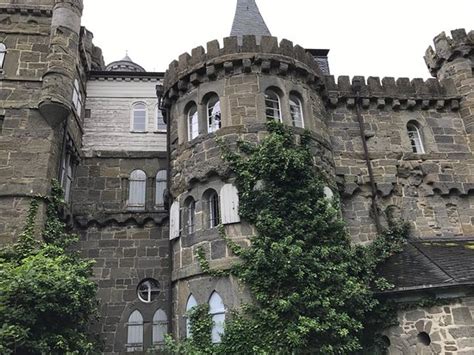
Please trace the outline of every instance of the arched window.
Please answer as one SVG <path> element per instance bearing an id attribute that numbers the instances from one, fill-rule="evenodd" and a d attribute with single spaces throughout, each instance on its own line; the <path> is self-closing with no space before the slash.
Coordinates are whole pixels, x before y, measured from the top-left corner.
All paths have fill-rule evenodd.
<path id="1" fill-rule="evenodd" d="M 157 128 L 156 126 L 157 131 L 162 132 L 166 131 L 167 130 L 167 126 L 165 122 L 164 123 L 164 118 L 162 112 L 159 108 L 159 105 L 156 105 L 156 122 Z"/>
<path id="2" fill-rule="evenodd" d="M 139 311 L 135 310 L 130 316 L 128 320 L 127 327 L 127 343 L 126 347 L 128 352 L 143 351 L 143 317 Z"/>
<path id="3" fill-rule="evenodd" d="M 411 122 L 407 124 L 407 129 L 408 137 L 409 137 L 412 150 L 414 153 L 423 154 L 425 153 L 421 136 L 420 131 L 416 124 Z"/>
<path id="4" fill-rule="evenodd" d="M 195 223 L 196 205 L 195 201 L 192 197 L 188 197 L 185 202 L 185 207 L 186 235 L 191 235 L 195 233 Z"/>
<path id="5" fill-rule="evenodd" d="M 218 226 L 220 222 L 219 198 L 219 197 L 216 191 L 212 189 L 208 189 L 203 195 L 204 207 L 204 214 L 206 219 L 206 223 L 208 228 L 214 228 Z"/>
<path id="6" fill-rule="evenodd" d="M 194 104 L 188 109 L 187 114 L 188 134 L 188 139 L 189 141 L 197 137 L 199 133 L 199 129 L 198 116 L 197 108 L 195 104 Z"/>
<path id="7" fill-rule="evenodd" d="M 219 97 L 217 95 L 213 95 L 208 101 L 207 105 L 208 131 L 210 133 L 214 132 L 221 128 L 221 109 Z"/>
<path id="8" fill-rule="evenodd" d="M 166 313 L 162 310 L 158 309 L 155 313 L 153 317 L 153 343 L 154 345 L 159 344 L 163 344 L 168 330 L 168 321 Z"/>
<path id="9" fill-rule="evenodd" d="M 136 103 L 133 105 L 132 114 L 132 126 L 131 128 L 132 132 L 145 132 L 146 130 L 147 112 L 147 108 L 145 104 L 143 103 Z"/>
<path id="10" fill-rule="evenodd" d="M 79 84 L 79 82 L 76 78 L 74 81 L 73 92 L 72 102 L 76 111 L 76 112 L 79 117 L 81 116 L 82 106 L 82 96 Z"/>
<path id="11" fill-rule="evenodd" d="M 301 100 L 295 94 L 291 94 L 289 99 L 290 107 L 290 112 L 293 126 L 296 127 L 304 128 L 303 112 Z"/>
<path id="12" fill-rule="evenodd" d="M 192 335 L 191 328 L 191 324 L 190 320 L 189 313 L 192 309 L 193 308 L 197 306 L 197 302 L 193 295 L 191 294 L 188 299 L 186 306 L 186 338 L 190 338 Z"/>
<path id="13" fill-rule="evenodd" d="M 278 94 L 273 90 L 268 88 L 265 92 L 265 98 L 266 118 L 269 120 L 274 120 L 280 122 L 282 122 L 281 111 L 280 98 Z"/>
<path id="14" fill-rule="evenodd" d="M 211 315 L 213 323 L 212 332 L 212 343 L 221 343 L 221 336 L 224 332 L 225 312 L 225 307 L 223 303 L 222 299 L 217 292 L 213 292 L 209 300 L 209 314 Z"/>
<path id="15" fill-rule="evenodd" d="M 159 170 L 156 176 L 156 181 L 155 206 L 163 208 L 165 203 L 165 194 L 167 186 L 167 171 L 165 170 Z"/>
<path id="16" fill-rule="evenodd" d="M 128 208 L 135 210 L 142 210 L 145 208 L 146 194 L 146 175 L 144 171 L 140 170 L 135 170 L 130 174 L 129 187 L 129 191 Z"/>
<path id="17" fill-rule="evenodd" d="M 4 43 L 0 43 L 0 70 L 3 69 L 4 65 L 5 58 L 7 50 L 6 51 L 6 47 Z"/>

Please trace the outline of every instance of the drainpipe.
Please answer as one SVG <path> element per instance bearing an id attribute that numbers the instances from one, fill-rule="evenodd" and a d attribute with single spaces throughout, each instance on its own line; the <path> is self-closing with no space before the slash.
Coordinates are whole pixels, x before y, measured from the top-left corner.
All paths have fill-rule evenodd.
<path id="1" fill-rule="evenodd" d="M 370 160 L 369 155 L 365 133 L 365 130 L 363 118 L 361 114 L 361 96 L 360 98 L 361 82 L 358 80 L 353 80 L 353 87 L 356 93 L 355 102 L 357 119 L 359 124 L 360 134 L 364 151 L 364 155 L 368 171 L 370 181 L 371 191 L 372 209 L 377 232 L 377 233 L 381 235 L 382 229 L 378 212 L 377 199 L 377 190 L 372 167 L 372 164 Z"/>

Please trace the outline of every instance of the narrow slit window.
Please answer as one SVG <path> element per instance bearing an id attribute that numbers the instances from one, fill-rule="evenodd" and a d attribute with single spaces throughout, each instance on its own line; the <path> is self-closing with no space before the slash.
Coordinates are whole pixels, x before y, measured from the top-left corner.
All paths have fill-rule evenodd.
<path id="1" fill-rule="evenodd" d="M 219 98 L 217 95 L 213 95 L 209 100 L 207 105 L 208 121 L 208 132 L 211 133 L 216 131 L 221 128 L 221 107 Z"/>
<path id="2" fill-rule="evenodd" d="M 74 81 L 72 101 L 77 114 L 80 118 L 81 115 L 83 102 L 79 82 L 76 78 Z"/>
<path id="3" fill-rule="evenodd" d="M 132 131 L 135 132 L 146 132 L 147 110 L 147 106 L 143 103 L 138 103 L 133 105 L 132 120 Z"/>
<path id="4" fill-rule="evenodd" d="M 0 115 L 0 135 L 3 134 L 3 133 L 5 118 L 3 115 Z"/>
<path id="5" fill-rule="evenodd" d="M 407 126 L 407 131 L 411 146 L 413 152 L 419 154 L 424 154 L 425 152 L 419 128 L 413 123 L 409 123 Z"/>
<path id="6" fill-rule="evenodd" d="M 289 101 L 290 105 L 290 112 L 293 126 L 296 127 L 304 128 L 304 124 L 303 115 L 302 105 L 301 101 L 296 95 L 292 94 Z"/>
<path id="7" fill-rule="evenodd" d="M 273 120 L 278 122 L 282 122 L 281 111 L 280 98 L 278 94 L 273 90 L 269 89 L 265 91 L 265 98 L 266 118 L 269 120 Z"/>
<path id="8" fill-rule="evenodd" d="M 145 208 L 146 194 L 146 175 L 144 171 L 140 170 L 136 170 L 131 173 L 130 177 L 129 186 L 129 191 L 128 208 L 132 210 L 142 210 Z"/>
<path id="9" fill-rule="evenodd" d="M 126 346 L 127 352 L 143 351 L 143 318 L 140 312 L 136 310 L 130 316 L 128 320 L 127 327 L 127 344 Z"/>
<path id="10" fill-rule="evenodd" d="M 196 205 L 195 200 L 191 197 L 186 200 L 185 207 L 185 211 L 186 231 L 186 235 L 191 235 L 195 233 L 196 227 L 195 225 L 196 221 L 195 222 L 196 216 Z"/>
<path id="11" fill-rule="evenodd" d="M 188 123 L 188 141 L 192 140 L 198 136 L 199 132 L 198 114 L 196 105 L 193 105 L 188 111 L 187 117 Z"/>
<path id="12" fill-rule="evenodd" d="M 204 207 L 205 211 L 205 216 L 207 220 L 207 226 L 209 229 L 217 227 L 220 223 L 219 197 L 216 191 L 212 189 L 205 191 L 202 199 L 206 202 Z"/>

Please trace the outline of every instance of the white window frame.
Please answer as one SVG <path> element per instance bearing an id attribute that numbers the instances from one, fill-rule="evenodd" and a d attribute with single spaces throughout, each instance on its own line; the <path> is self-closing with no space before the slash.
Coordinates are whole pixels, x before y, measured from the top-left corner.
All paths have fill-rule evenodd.
<path id="1" fill-rule="evenodd" d="M 198 305 L 196 299 L 191 293 L 187 300 L 186 307 L 185 321 L 186 329 L 186 338 L 190 338 L 192 336 L 191 325 L 191 321 L 189 316 L 189 312 L 195 307 Z"/>
<path id="2" fill-rule="evenodd" d="M 130 127 L 130 131 L 133 133 L 146 133 L 148 128 L 148 108 L 146 103 L 144 102 L 136 102 L 134 103 L 133 103 L 131 108 Z M 145 114 L 144 130 L 136 129 L 135 126 L 135 113 L 138 112 L 144 112 Z M 137 106 L 141 106 L 142 104 L 145 108 L 137 108 Z"/>
<path id="3" fill-rule="evenodd" d="M 407 133 L 410 143 L 411 148 L 413 153 L 418 154 L 425 154 L 425 151 L 421 134 L 420 130 L 416 124 L 410 121 L 407 125 Z"/>
<path id="4" fill-rule="evenodd" d="M 129 185 L 128 198 L 127 205 L 128 209 L 133 210 L 144 210 L 146 203 L 146 191 L 147 175 L 143 170 L 137 169 L 130 172 Z M 135 184 L 143 184 L 143 187 L 139 186 L 141 190 L 139 191 L 144 195 L 141 199 L 132 195 L 135 192 L 133 188 Z M 144 173 L 140 178 L 138 175 L 135 179 L 134 174 Z"/>
<path id="5" fill-rule="evenodd" d="M 215 228 L 220 224 L 220 208 L 219 197 L 218 193 L 214 190 L 209 190 L 208 193 L 209 194 L 207 199 L 208 209 L 207 213 L 208 219 L 208 224 L 210 229 Z"/>
<path id="6" fill-rule="evenodd" d="M 62 160 L 61 173 L 61 187 L 63 188 L 64 198 L 65 203 L 69 203 L 71 195 L 71 189 L 74 178 L 73 174 L 74 170 L 73 163 L 73 157 L 71 153 L 67 147 Z"/>
<path id="7" fill-rule="evenodd" d="M 160 208 L 164 208 L 165 204 L 165 194 L 167 187 L 167 170 L 159 170 L 156 175 L 155 182 L 155 206 Z"/>
<path id="8" fill-rule="evenodd" d="M 130 315 L 128 319 L 127 326 L 127 338 L 126 351 L 128 352 L 143 351 L 143 335 L 144 327 L 143 316 L 138 310 L 134 310 Z M 136 334 L 132 334 L 132 330 L 136 332 L 137 338 L 141 338 L 141 341 L 133 341 L 135 340 L 139 340 L 132 337 Z"/>
<path id="9" fill-rule="evenodd" d="M 274 89 L 270 88 L 268 88 L 265 92 L 264 97 L 265 95 L 265 113 L 267 120 L 274 120 L 278 122 L 282 123 L 281 100 L 280 96 Z M 269 110 L 273 111 L 273 115 L 269 115 L 268 112 Z M 276 96 L 276 99 L 269 96 L 271 95 L 271 94 Z M 278 106 L 275 109 L 274 105 Z"/>
<path id="10" fill-rule="evenodd" d="M 212 95 L 209 99 L 206 106 L 207 110 L 207 119 L 208 133 L 212 133 L 218 131 L 222 126 L 222 121 L 221 104 L 220 99 L 218 95 Z"/>
<path id="11" fill-rule="evenodd" d="M 137 295 L 140 300 L 145 303 L 151 303 L 156 297 L 160 292 L 160 287 L 159 282 L 153 279 L 147 279 L 140 282 L 140 283 L 137 289 Z M 142 294 L 145 293 L 144 295 Z"/>
<path id="12" fill-rule="evenodd" d="M 186 115 L 187 119 L 188 137 L 188 141 L 190 141 L 198 137 L 199 133 L 199 117 L 197 107 L 194 103 L 188 110 Z"/>
<path id="13" fill-rule="evenodd" d="M 168 318 L 166 314 L 162 309 L 158 309 L 155 313 L 153 317 L 153 321 L 152 338 L 153 345 L 160 345 L 164 344 L 165 337 L 168 333 Z"/>
<path id="14" fill-rule="evenodd" d="M 209 314 L 211 315 L 213 323 L 211 337 L 213 344 L 217 344 L 221 342 L 221 337 L 224 332 L 224 327 L 226 310 L 222 299 L 220 295 L 215 291 L 214 291 L 209 299 Z"/>
<path id="15" fill-rule="evenodd" d="M 4 43 L 0 43 L 0 72 L 3 71 L 4 67 L 5 60 L 7 52 L 7 49 L 5 44 Z"/>
<path id="16" fill-rule="evenodd" d="M 156 121 L 156 131 L 159 132 L 166 132 L 167 130 L 167 124 L 164 122 L 164 118 L 162 112 L 159 108 L 159 106 L 157 103 L 155 111 Z M 160 121 L 161 118 L 161 123 Z"/>
<path id="17" fill-rule="evenodd" d="M 78 117 L 81 117 L 83 103 L 82 100 L 82 96 L 78 79 L 74 79 L 72 102 L 75 109 Z"/>
<path id="18" fill-rule="evenodd" d="M 292 121 L 292 125 L 295 127 L 304 128 L 304 122 L 303 107 L 301 99 L 296 95 L 292 92 L 289 97 L 290 113 Z M 298 116 L 299 114 L 299 118 L 298 120 Z"/>

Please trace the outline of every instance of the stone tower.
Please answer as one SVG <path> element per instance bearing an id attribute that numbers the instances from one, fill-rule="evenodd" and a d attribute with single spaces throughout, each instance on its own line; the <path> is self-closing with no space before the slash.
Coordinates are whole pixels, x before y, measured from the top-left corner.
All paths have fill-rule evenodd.
<path id="1" fill-rule="evenodd" d="M 197 248 L 203 248 L 212 268 L 227 269 L 235 259 L 218 233 L 216 226 L 222 222 L 228 235 L 239 244 L 246 245 L 253 232 L 251 226 L 239 220 L 237 190 L 232 184 L 233 178 L 220 156 L 220 149 L 215 142 L 218 137 L 231 146 L 239 139 L 257 143 L 265 134 L 267 120 L 277 120 L 293 128 L 297 134 L 302 134 L 303 128 L 312 131 L 314 153 L 318 163 L 328 176 L 334 176 L 334 168 L 326 122 L 327 113 L 320 95 L 322 74 L 313 56 L 300 47 L 287 40 L 278 41 L 276 37 L 271 37 L 254 1 L 238 1 L 231 37 L 224 38 L 222 48 L 217 40 L 209 42 L 206 49 L 199 47 L 192 50 L 191 54 L 185 53 L 171 63 L 165 76 L 163 102 L 168 114 L 170 174 L 170 233 L 172 253 L 173 333 L 180 338 L 186 335 L 186 309 L 195 304 L 205 304 L 216 298 L 229 310 L 236 307 L 249 297 L 233 277 L 216 279 L 203 274 L 196 257 Z M 252 26 L 239 26 L 250 22 Z M 215 333 L 212 340 L 217 341 Z"/>
<path id="2" fill-rule="evenodd" d="M 442 82 L 451 80 L 462 99 L 460 103 L 460 113 L 463 119 L 466 130 L 470 138 L 471 146 L 471 151 L 474 147 L 474 77 L 473 73 L 474 57 L 474 53 L 473 49 L 474 43 L 474 31 L 470 31 L 468 35 L 464 29 L 458 29 L 451 32 L 452 37 L 447 37 L 444 32 L 435 37 L 434 42 L 435 48 L 430 46 L 426 51 L 425 60 L 431 74 Z"/>

